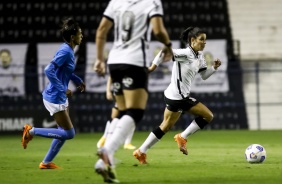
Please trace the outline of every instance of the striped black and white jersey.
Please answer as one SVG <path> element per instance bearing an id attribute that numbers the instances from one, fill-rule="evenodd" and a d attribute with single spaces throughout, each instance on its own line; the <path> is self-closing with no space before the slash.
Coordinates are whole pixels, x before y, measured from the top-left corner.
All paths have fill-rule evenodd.
<path id="1" fill-rule="evenodd" d="M 109 53 L 108 64 L 129 64 L 143 67 L 148 65 L 149 63 L 146 52 L 148 51 L 148 41 L 150 41 L 152 28 L 150 25 L 150 18 L 157 16 L 163 16 L 163 9 L 162 4 L 160 0 L 111 0 L 108 5 L 104 13 L 104 17 L 108 18 L 109 20 L 113 21 L 114 25 L 114 42 L 113 47 Z"/>
<path id="2" fill-rule="evenodd" d="M 207 66 L 207 65 L 202 52 L 198 52 L 198 54 L 197 55 L 189 45 L 187 48 L 183 49 L 173 49 L 173 59 L 174 61 L 172 70 L 171 81 L 164 93 L 167 98 L 174 100 L 181 100 L 188 97 L 190 93 L 192 83 L 197 73 L 200 73 L 204 79 L 205 79 L 212 75 L 215 71 L 215 70 L 212 66 L 206 74 Z"/>

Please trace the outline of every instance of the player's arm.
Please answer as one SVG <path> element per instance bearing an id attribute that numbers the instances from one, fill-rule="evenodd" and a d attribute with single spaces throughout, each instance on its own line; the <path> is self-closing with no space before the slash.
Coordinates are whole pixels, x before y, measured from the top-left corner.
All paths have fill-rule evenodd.
<path id="1" fill-rule="evenodd" d="M 164 52 L 163 54 L 162 49 L 155 57 L 152 63 L 152 65 L 148 68 L 148 72 L 150 73 L 154 71 L 158 66 L 158 65 L 164 61 Z"/>
<path id="2" fill-rule="evenodd" d="M 211 75 L 215 73 L 218 68 L 219 66 L 220 68 L 221 62 L 219 59 L 216 59 L 214 62 L 213 66 L 209 67 L 211 68 L 206 68 L 203 70 L 199 72 L 201 76 L 202 79 L 204 80 L 208 79 Z"/>
<path id="3" fill-rule="evenodd" d="M 171 49 L 172 45 L 169 36 L 165 27 L 164 26 L 162 16 L 155 16 L 150 19 L 151 26 L 152 24 L 152 29 L 153 33 L 157 40 L 164 44 L 163 50 L 164 56 L 164 61 L 168 61 L 171 60 L 172 56 L 172 51 Z"/>
<path id="4" fill-rule="evenodd" d="M 112 84 L 112 80 L 110 76 L 109 75 L 107 82 L 106 96 L 107 100 L 113 100 L 113 95 L 111 89 Z"/>
<path id="5" fill-rule="evenodd" d="M 106 71 L 104 56 L 103 52 L 104 50 L 105 42 L 106 44 L 107 36 L 109 31 L 113 25 L 113 24 L 112 20 L 104 16 L 102 19 L 96 32 L 95 43 L 96 41 L 96 52 L 97 56 L 96 57 L 96 61 L 94 66 L 94 70 L 100 75 L 104 76 Z"/>

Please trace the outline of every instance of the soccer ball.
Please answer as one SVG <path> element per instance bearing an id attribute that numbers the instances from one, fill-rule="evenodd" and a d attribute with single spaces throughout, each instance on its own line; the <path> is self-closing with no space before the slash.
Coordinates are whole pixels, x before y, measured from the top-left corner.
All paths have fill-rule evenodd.
<path id="1" fill-rule="evenodd" d="M 261 163 L 265 161 L 266 157 L 266 152 L 265 148 L 261 145 L 257 144 L 253 144 L 249 146 L 248 146 L 245 151 L 245 155 L 246 159 L 249 163 Z"/>

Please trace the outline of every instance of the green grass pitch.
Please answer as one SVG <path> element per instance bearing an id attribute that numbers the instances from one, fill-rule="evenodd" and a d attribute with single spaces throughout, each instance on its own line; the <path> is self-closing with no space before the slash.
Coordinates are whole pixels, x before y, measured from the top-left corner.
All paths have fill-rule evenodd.
<path id="1" fill-rule="evenodd" d="M 220 130 L 203 130 L 189 137 L 188 144 L 189 156 L 183 155 L 178 149 L 173 137 L 177 132 L 173 131 L 166 134 L 161 141 L 148 151 L 148 159 L 149 165 L 139 165 L 138 161 L 132 156 L 132 150 L 124 150 L 120 148 L 115 156 L 118 161 L 116 170 L 121 183 L 134 184 L 164 184 L 168 183 L 173 184 L 232 184 L 236 183 L 245 184 L 255 184 L 260 183 L 277 184 L 282 182 L 282 131 L 254 131 L 240 130 L 236 131 Z M 57 170 L 41 170 L 37 167 L 45 155 L 52 140 L 35 136 L 25 151 L 21 145 L 21 133 L 18 135 L 4 135 L 0 136 L 0 184 L 18 184 L 22 183 L 29 184 L 96 184 L 103 183 L 102 178 L 94 172 L 93 166 L 97 159 L 96 152 L 96 144 L 102 133 L 97 133 L 77 134 L 73 140 L 67 141 L 61 151 L 53 161 L 63 169 Z M 246 147 L 253 143 L 257 143 L 262 145 L 266 148 L 267 156 L 266 161 L 261 164 L 250 164 L 246 162 L 244 154 Z M 135 132 L 133 139 L 133 145 L 140 146 L 150 132 Z"/>

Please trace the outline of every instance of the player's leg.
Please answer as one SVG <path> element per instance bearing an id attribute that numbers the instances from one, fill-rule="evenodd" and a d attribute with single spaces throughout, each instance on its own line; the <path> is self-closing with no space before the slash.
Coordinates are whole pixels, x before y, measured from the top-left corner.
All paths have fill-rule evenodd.
<path id="1" fill-rule="evenodd" d="M 104 146 L 106 139 L 110 137 L 112 134 L 115 128 L 117 120 L 115 119 L 118 117 L 119 111 L 117 107 L 115 106 L 114 106 L 111 111 L 111 120 L 109 120 L 107 121 L 103 136 L 101 137 L 97 143 L 97 148 L 100 148 Z"/>
<path id="2" fill-rule="evenodd" d="M 127 149 L 132 150 L 136 148 L 137 147 L 131 144 L 133 143 L 131 143 L 135 130 L 134 128 L 132 131 L 132 132 L 129 133 L 124 143 L 124 149 Z"/>
<path id="3" fill-rule="evenodd" d="M 190 135 L 194 134 L 197 131 L 204 128 L 207 125 L 211 122 L 213 118 L 213 114 L 205 105 L 200 102 L 199 103 L 192 107 L 188 112 L 198 117 L 194 119 L 188 127 L 181 133 L 181 137 L 186 138 Z"/>
<path id="4" fill-rule="evenodd" d="M 120 110 L 126 110 L 126 112 L 120 119 L 116 126 L 116 128 L 110 141 L 105 143 L 105 148 L 107 149 L 109 156 L 113 154 L 124 142 L 128 135 L 135 129 L 136 125 L 143 117 L 147 102 L 148 98 L 147 86 L 148 84 L 148 75 L 147 68 L 139 67 L 132 65 L 123 65 L 118 69 L 119 72 L 116 76 L 115 71 L 111 70 L 111 66 L 109 66 L 111 71 L 111 75 L 113 83 L 116 101 L 117 105 Z M 119 91 L 120 87 L 115 89 L 115 87 L 122 86 L 122 91 Z M 120 68 L 123 67 L 121 70 Z"/>
<path id="5" fill-rule="evenodd" d="M 166 133 L 170 130 L 172 126 L 176 123 L 179 118 L 181 114 L 180 112 L 173 112 L 166 108 L 164 112 L 164 116 L 163 121 L 161 124 L 161 125 L 151 132 L 147 138 L 139 148 L 133 152 L 133 156 L 139 160 L 140 164 L 145 164 L 147 163 L 146 158 L 147 157 L 146 154 L 148 150 L 149 149 L 157 143 L 164 135 Z"/>
<path id="6" fill-rule="evenodd" d="M 64 138 L 58 139 L 53 139 L 52 143 L 45 157 L 38 167 L 41 169 L 54 169 L 59 168 L 54 164 L 52 162 L 53 160 L 60 150 L 61 148 L 64 144 L 67 139 L 71 139 L 74 137 L 75 133 L 72 122 L 71 122 L 68 109 L 66 109 L 66 110 L 55 113 L 54 116 L 55 120 L 57 123 L 59 125 L 57 130 L 61 130 L 60 131 L 65 133 L 66 137 L 62 136 Z M 35 132 L 37 131 L 35 128 Z"/>
<path id="7" fill-rule="evenodd" d="M 174 138 L 177 143 L 180 150 L 182 153 L 187 155 L 188 153 L 186 146 L 186 144 L 188 136 L 192 135 L 193 134 L 199 130 L 204 128 L 207 124 L 211 122 L 213 118 L 213 115 L 211 111 L 204 105 L 200 102 L 198 102 L 190 108 L 187 112 L 199 117 L 196 117 L 184 131 L 180 133 L 175 135 Z"/>
<path id="8" fill-rule="evenodd" d="M 23 129 L 22 144 L 25 150 L 27 146 L 27 145 L 34 135 L 50 138 L 53 138 L 62 140 L 71 139 L 74 137 L 75 133 L 72 123 L 69 116 L 68 107 L 68 101 L 64 104 L 54 104 L 43 100 L 44 104 L 46 108 L 50 113 L 51 116 L 55 115 L 54 116 L 55 120 L 59 127 L 62 127 L 62 129 L 52 128 L 39 128 L 33 127 L 29 125 L 25 125 Z"/>

